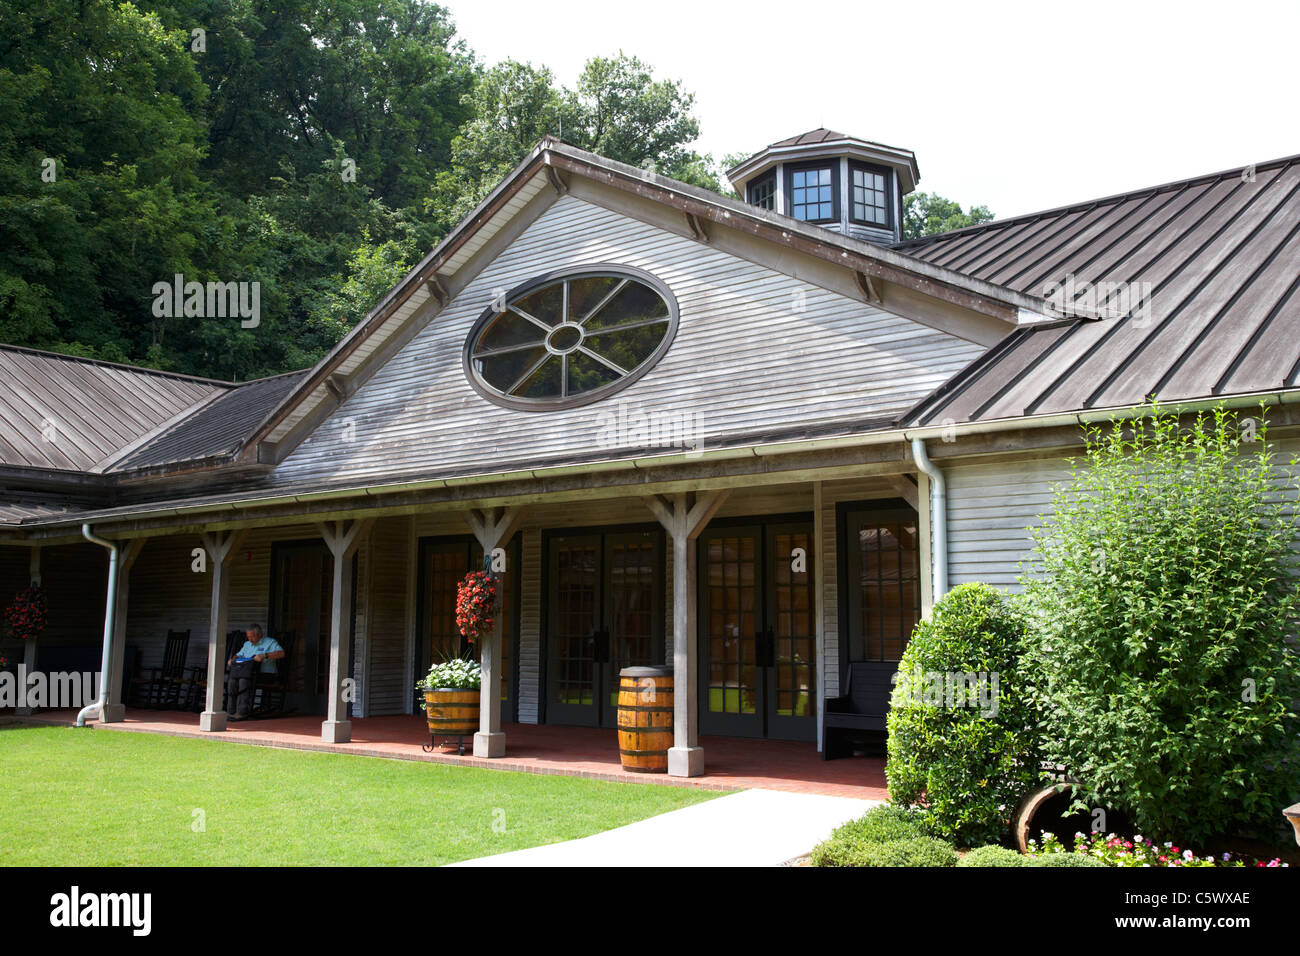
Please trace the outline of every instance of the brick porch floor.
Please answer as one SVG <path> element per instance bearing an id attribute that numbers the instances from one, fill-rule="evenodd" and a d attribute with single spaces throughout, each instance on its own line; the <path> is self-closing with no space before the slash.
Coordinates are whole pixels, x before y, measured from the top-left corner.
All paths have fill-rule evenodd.
<path id="1" fill-rule="evenodd" d="M 422 716 L 386 716 L 352 720 L 352 742 L 336 746 L 320 741 L 321 716 L 298 716 L 234 723 L 224 733 L 206 734 L 198 730 L 198 714 L 130 709 L 124 722 L 105 725 L 90 723 L 96 729 L 167 734 L 266 746 L 412 760 L 425 760 L 498 769 L 640 783 L 724 789 L 762 788 L 878 800 L 887 799 L 883 758 L 860 757 L 823 761 L 814 744 L 718 737 L 701 737 L 706 760 L 705 776 L 694 778 L 675 778 L 662 774 L 627 773 L 621 769 L 614 729 L 605 729 L 509 724 L 503 726 L 507 742 L 507 756 L 492 760 L 458 755 L 453 745 L 427 755 L 420 747 L 429 740 Z M 53 711 L 19 719 L 27 723 L 73 724 L 75 711 Z"/>

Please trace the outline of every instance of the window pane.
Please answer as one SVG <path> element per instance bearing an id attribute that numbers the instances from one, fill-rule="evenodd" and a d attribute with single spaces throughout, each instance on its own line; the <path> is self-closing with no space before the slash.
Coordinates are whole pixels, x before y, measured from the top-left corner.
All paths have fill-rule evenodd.
<path id="1" fill-rule="evenodd" d="M 548 353 L 541 345 L 533 348 L 486 357 L 476 360 L 480 375 L 491 387 L 504 394 L 530 369 Z"/>

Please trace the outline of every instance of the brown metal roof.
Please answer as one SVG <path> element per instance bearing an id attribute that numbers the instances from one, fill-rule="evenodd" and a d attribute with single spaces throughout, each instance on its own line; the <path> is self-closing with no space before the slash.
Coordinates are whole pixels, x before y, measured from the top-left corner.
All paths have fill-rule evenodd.
<path id="1" fill-rule="evenodd" d="M 0 457 L 0 464 L 47 469 L 86 471 L 208 398 L 229 387 L 226 383 L 10 346 L 0 346 Z"/>
<path id="2" fill-rule="evenodd" d="M 909 415 L 910 424 L 1006 418 L 1135 405 L 1154 395 L 1168 401 L 1291 388 L 1300 380 L 1300 156 L 1240 169 L 896 245 L 900 251 L 1028 294 L 1047 295 L 1054 282 L 1067 305 L 1094 306 L 1119 317 L 1091 321 L 1074 319 L 1016 330 Z"/>
<path id="3" fill-rule="evenodd" d="M 827 129 L 823 127 L 810 131 L 773 143 L 769 148 L 816 144 L 829 141 L 836 141 L 848 138 L 844 134 Z"/>
<path id="4" fill-rule="evenodd" d="M 245 383 L 234 387 L 199 406 L 180 421 L 130 451 L 106 470 L 112 473 L 198 461 L 225 456 L 237 451 L 265 418 L 292 390 L 308 372 L 303 370 Z"/>

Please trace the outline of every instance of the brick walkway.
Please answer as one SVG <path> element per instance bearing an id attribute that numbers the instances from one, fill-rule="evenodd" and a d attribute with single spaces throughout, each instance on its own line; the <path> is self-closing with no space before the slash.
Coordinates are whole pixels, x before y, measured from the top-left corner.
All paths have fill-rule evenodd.
<path id="1" fill-rule="evenodd" d="M 422 716 L 387 716 L 352 720 L 352 742 L 336 746 L 320 741 L 321 716 L 300 716 L 236 723 L 223 733 L 206 735 L 198 730 L 198 714 L 128 709 L 125 722 L 91 726 L 116 731 L 157 733 L 277 747 L 411 760 L 423 760 L 507 770 L 651 784 L 726 789 L 760 788 L 876 800 L 887 800 L 883 758 L 861 757 L 823 761 L 814 744 L 717 737 L 701 737 L 706 762 L 705 775 L 697 778 L 671 778 L 664 774 L 624 773 L 619 762 L 615 731 L 606 729 L 506 724 L 507 755 L 496 760 L 457 755 L 454 745 L 426 755 L 420 747 L 429 740 Z M 76 714 L 72 711 L 51 711 L 21 721 L 72 725 Z"/>

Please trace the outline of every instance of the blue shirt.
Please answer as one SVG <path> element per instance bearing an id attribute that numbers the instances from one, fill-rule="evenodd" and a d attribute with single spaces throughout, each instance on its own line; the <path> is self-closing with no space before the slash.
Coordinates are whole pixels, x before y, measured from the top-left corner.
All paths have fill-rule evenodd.
<path id="1" fill-rule="evenodd" d="M 257 643 L 246 640 L 236 655 L 236 659 L 251 659 L 258 654 L 268 655 L 271 653 L 283 650 L 280 644 L 273 638 L 265 634 Z M 268 658 L 261 661 L 261 669 L 263 673 L 276 673 L 276 662 Z"/>

